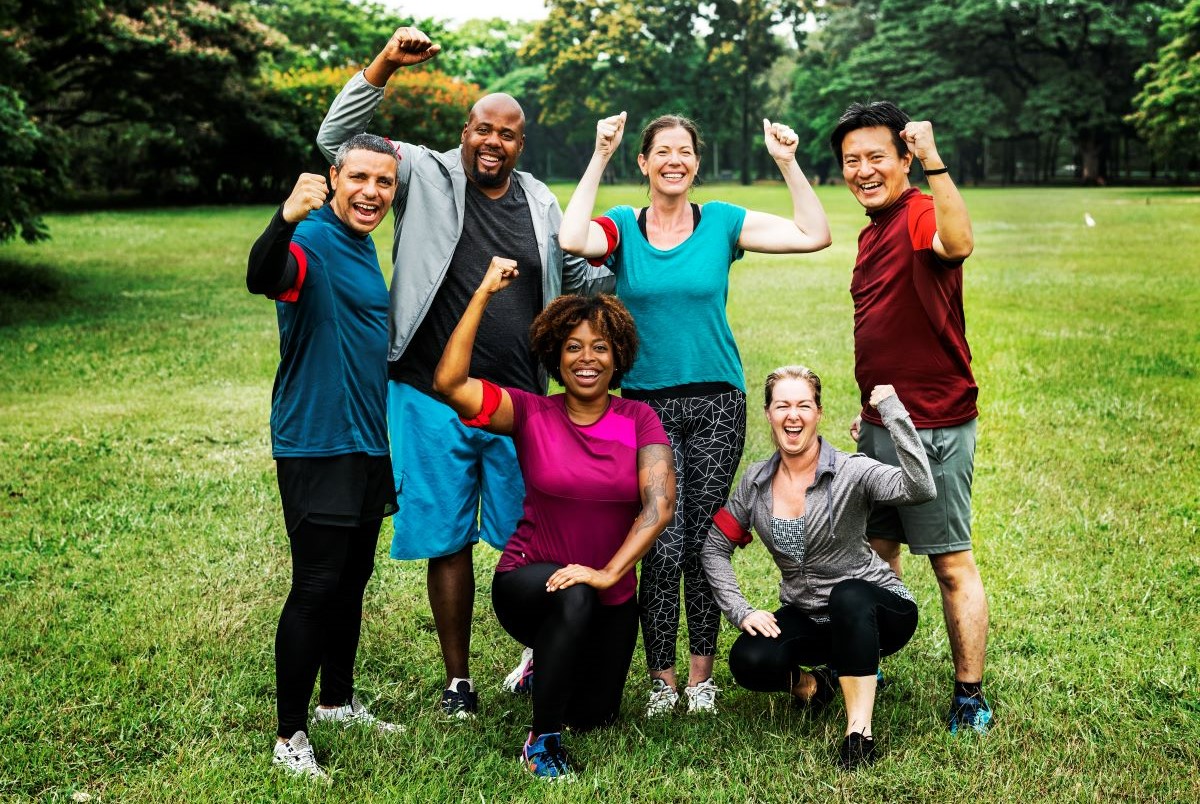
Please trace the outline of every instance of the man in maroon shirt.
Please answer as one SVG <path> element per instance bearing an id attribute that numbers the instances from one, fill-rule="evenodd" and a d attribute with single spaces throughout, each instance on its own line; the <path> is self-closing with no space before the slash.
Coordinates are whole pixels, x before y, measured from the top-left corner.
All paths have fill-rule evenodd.
<path id="1" fill-rule="evenodd" d="M 971 487 L 974 462 L 977 388 L 971 371 L 962 302 L 962 263 L 973 251 L 973 233 L 966 206 L 936 149 L 931 123 L 912 121 L 893 103 L 852 104 L 841 117 L 830 140 L 848 189 L 864 207 L 871 222 L 862 230 L 851 286 L 855 312 L 855 374 L 865 406 L 850 430 L 864 454 L 898 466 L 898 460 L 877 412 L 865 403 L 876 384 L 893 384 L 922 437 L 939 492 L 935 501 L 905 508 L 881 507 L 874 511 L 867 531 L 873 547 L 900 574 L 900 543 L 908 543 L 911 553 L 928 555 L 939 584 L 955 672 L 955 688 L 949 715 L 949 730 L 986 732 L 993 713 L 982 692 L 988 621 L 987 601 L 971 548 Z M 910 185 L 909 173 L 914 155 L 921 162 L 932 196 Z"/>

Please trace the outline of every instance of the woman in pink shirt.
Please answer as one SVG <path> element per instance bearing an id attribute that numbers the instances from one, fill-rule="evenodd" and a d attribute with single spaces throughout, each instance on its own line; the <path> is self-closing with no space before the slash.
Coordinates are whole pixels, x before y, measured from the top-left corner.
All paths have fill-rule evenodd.
<path id="1" fill-rule="evenodd" d="M 637 335 L 630 313 L 611 295 L 558 297 L 535 319 L 530 332 L 532 351 L 565 393 L 543 397 L 468 376 L 476 331 L 492 296 L 519 279 L 514 261 L 496 256 L 448 342 L 434 376 L 434 388 L 468 425 L 513 437 L 526 486 L 523 515 L 498 564 L 492 587 L 493 602 L 502 627 L 537 655 L 532 729 L 521 753 L 527 768 L 538 777 L 557 779 L 573 774 L 560 740 L 563 724 L 581 730 L 609 725 L 616 719 L 639 627 L 634 566 L 672 519 L 675 505 L 675 478 L 670 443 L 657 416 L 647 404 L 610 395 L 637 354 Z"/>

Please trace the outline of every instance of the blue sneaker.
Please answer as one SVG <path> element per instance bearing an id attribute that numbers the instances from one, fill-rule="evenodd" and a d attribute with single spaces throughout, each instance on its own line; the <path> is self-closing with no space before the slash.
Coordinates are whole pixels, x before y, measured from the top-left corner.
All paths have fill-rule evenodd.
<path id="1" fill-rule="evenodd" d="M 568 756 L 561 746 L 561 733 L 549 733 L 540 735 L 535 739 L 531 731 L 529 737 L 522 750 L 522 763 L 529 772 L 539 778 L 551 781 L 566 781 L 574 778 L 574 772 L 570 765 Z"/>
<path id="2" fill-rule="evenodd" d="M 950 734 L 957 734 L 961 728 L 970 729 L 981 735 L 988 732 L 993 715 L 992 711 L 985 698 L 972 696 L 968 697 L 960 696 L 954 696 L 948 717 Z"/>

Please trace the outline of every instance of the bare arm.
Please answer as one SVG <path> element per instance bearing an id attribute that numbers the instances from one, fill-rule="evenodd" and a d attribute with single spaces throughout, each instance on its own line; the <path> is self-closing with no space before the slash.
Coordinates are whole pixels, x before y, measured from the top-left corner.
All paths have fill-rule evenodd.
<path id="1" fill-rule="evenodd" d="M 766 253 L 798 253 L 819 251 L 831 244 L 831 236 L 828 221 L 820 201 L 795 160 L 795 153 L 798 141 L 794 131 L 785 125 L 764 120 L 764 138 L 769 152 L 779 168 L 791 196 L 793 211 L 791 220 L 772 214 L 749 210 L 739 237 L 738 245 L 745 250 Z"/>
<path id="2" fill-rule="evenodd" d="M 933 199 L 937 230 L 932 243 L 933 250 L 940 258 L 951 261 L 962 261 L 972 253 L 974 244 L 971 222 L 965 203 L 949 172 L 926 176 Z M 901 136 L 926 170 L 936 170 L 945 167 L 943 160 L 938 155 L 930 121 L 914 121 L 908 123 L 902 131 Z"/>
<path id="3" fill-rule="evenodd" d="M 483 313 L 494 294 L 511 284 L 519 275 L 515 261 L 499 257 L 493 257 L 482 283 L 473 296 L 446 345 L 433 377 L 433 388 L 460 417 L 471 418 L 479 414 L 484 400 L 483 382 L 469 376 L 469 371 L 474 342 Z M 512 432 L 513 410 L 511 396 L 502 388 L 500 405 L 483 429 L 498 434 L 508 434 Z"/>
<path id="4" fill-rule="evenodd" d="M 570 564 L 554 572 L 547 581 L 547 591 L 556 591 L 582 582 L 600 590 L 610 588 L 640 560 L 674 517 L 676 490 L 673 455 L 670 446 L 663 444 L 652 444 L 640 447 L 637 453 L 639 486 L 641 490 L 642 510 L 635 519 L 622 545 L 603 568 L 597 569 L 577 564 Z"/>
<path id="5" fill-rule="evenodd" d="M 596 258 L 605 255 L 608 247 L 607 238 L 600 226 L 591 220 L 600 181 L 605 168 L 621 141 L 627 113 L 622 113 L 598 121 L 596 143 L 593 155 L 565 210 L 559 233 L 559 242 L 564 251 L 584 258 Z"/>

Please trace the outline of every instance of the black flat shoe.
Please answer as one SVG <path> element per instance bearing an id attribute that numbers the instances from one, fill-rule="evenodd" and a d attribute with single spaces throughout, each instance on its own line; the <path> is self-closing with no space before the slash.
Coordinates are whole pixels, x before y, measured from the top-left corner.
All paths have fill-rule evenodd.
<path id="1" fill-rule="evenodd" d="M 876 760 L 876 745 L 873 737 L 864 737 L 861 733 L 855 732 L 846 736 L 842 742 L 840 748 L 838 762 L 839 766 L 848 770 L 853 770 L 862 765 L 870 765 Z"/>

